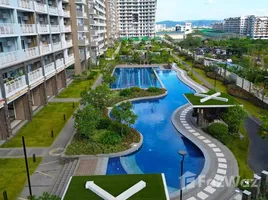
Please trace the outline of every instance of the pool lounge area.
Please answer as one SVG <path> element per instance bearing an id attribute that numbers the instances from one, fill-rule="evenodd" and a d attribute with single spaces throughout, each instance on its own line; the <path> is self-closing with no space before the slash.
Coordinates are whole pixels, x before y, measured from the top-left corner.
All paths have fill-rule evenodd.
<path id="1" fill-rule="evenodd" d="M 170 194 L 180 188 L 180 165 L 181 157 L 176 153 L 180 150 L 186 150 L 188 153 L 185 159 L 184 167 L 186 171 L 191 172 L 195 178 L 200 174 L 204 166 L 205 159 L 202 153 L 198 147 L 178 132 L 174 127 L 171 120 L 172 114 L 177 108 L 186 104 L 187 102 L 183 95 L 185 93 L 192 93 L 195 91 L 178 79 L 177 72 L 170 70 L 161 70 L 160 68 L 142 67 L 136 68 L 116 68 L 113 75 L 117 78 L 114 84 L 110 85 L 112 89 L 120 89 L 134 87 L 134 86 L 143 88 L 154 87 L 165 87 L 168 92 L 166 96 L 159 99 L 137 101 L 133 102 L 134 112 L 138 115 L 138 119 L 133 127 L 139 131 L 143 136 L 143 145 L 139 151 L 127 156 L 114 158 L 110 158 L 108 163 L 107 174 L 142 174 L 163 173 L 165 174 L 168 187 Z"/>

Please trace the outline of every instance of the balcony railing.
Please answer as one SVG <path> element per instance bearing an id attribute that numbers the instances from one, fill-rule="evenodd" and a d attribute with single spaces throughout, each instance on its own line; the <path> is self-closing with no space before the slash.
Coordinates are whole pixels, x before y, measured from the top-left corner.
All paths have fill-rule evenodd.
<path id="1" fill-rule="evenodd" d="M 10 0 L 0 0 L 0 5 L 10 5 Z"/>
<path id="2" fill-rule="evenodd" d="M 0 53 L 0 68 L 3 67 L 5 67 L 9 65 L 14 64 L 17 62 L 20 62 L 28 59 L 31 58 L 35 57 L 39 55 L 38 47 L 35 47 L 31 48 L 20 50 L 9 52 L 4 53 Z"/>
<path id="3" fill-rule="evenodd" d="M 47 13 L 47 5 L 40 3 L 34 2 L 34 7 L 36 12 Z"/>
<path id="4" fill-rule="evenodd" d="M 78 45 L 83 46 L 85 46 L 89 44 L 89 40 L 87 39 L 79 39 L 78 41 Z"/>
<path id="5" fill-rule="evenodd" d="M 68 10 L 64 10 L 63 13 L 64 17 L 68 17 L 66 18 L 70 17 L 70 11 Z"/>
<path id="6" fill-rule="evenodd" d="M 31 0 L 18 0 L 18 7 L 22 8 L 27 9 L 33 10 L 33 1 Z"/>
<path id="7" fill-rule="evenodd" d="M 36 28 L 35 24 L 20 24 L 20 26 L 22 34 L 36 34 Z"/>
<path id="8" fill-rule="evenodd" d="M 47 24 L 38 24 L 38 33 L 41 34 L 48 34 L 50 32 L 49 29 L 49 25 Z"/>
<path id="9" fill-rule="evenodd" d="M 21 76 L 4 84 L 5 92 L 6 92 L 6 96 L 7 98 L 17 93 L 18 92 L 19 92 L 23 89 L 27 87 L 25 75 L 24 75 L 22 76 Z"/>
<path id="10" fill-rule="evenodd" d="M 83 32 L 89 31 L 88 30 L 88 26 L 84 25 L 78 25 L 78 31 Z"/>
<path id="11" fill-rule="evenodd" d="M 58 11 L 57 7 L 51 6 L 49 6 L 48 11 L 49 9 L 49 14 L 56 15 L 58 15 Z"/>
<path id="12" fill-rule="evenodd" d="M 65 58 L 66 63 L 64 64 L 67 64 L 73 61 L 74 61 L 74 54 L 69 54 L 71 55 L 67 55 L 69 56 Z"/>
<path id="13" fill-rule="evenodd" d="M 64 30 L 64 32 L 71 32 L 71 26 L 69 25 L 65 25 Z"/>
<path id="14" fill-rule="evenodd" d="M 54 33 L 60 32 L 60 30 L 59 25 L 51 25 L 51 32 Z"/>
<path id="15" fill-rule="evenodd" d="M 38 81 L 43 78 L 43 73 L 42 68 L 38 68 L 40 69 L 37 69 L 33 71 L 28 73 L 29 81 L 29 83 L 30 85 Z"/>
<path id="16" fill-rule="evenodd" d="M 54 62 L 53 62 L 49 64 L 44 66 L 45 76 L 47 76 L 52 73 L 55 72 L 55 66 Z"/>
<path id="17" fill-rule="evenodd" d="M 41 52 L 41 54 L 44 54 L 52 52 L 51 45 L 52 44 L 43 44 L 40 46 Z"/>
<path id="18" fill-rule="evenodd" d="M 16 24 L 4 23 L 2 24 L 0 24 L 0 35 L 4 36 L 5 35 L 14 34 L 15 32 L 15 30 L 14 25 Z"/>
<path id="19" fill-rule="evenodd" d="M 53 43 L 53 51 L 57 51 L 61 49 L 61 42 L 55 42 L 57 43 Z"/>
<path id="20" fill-rule="evenodd" d="M 73 46 L 72 40 L 66 40 L 66 47 L 68 48 L 72 46 Z"/>
<path id="21" fill-rule="evenodd" d="M 76 11 L 77 17 L 83 18 L 87 18 L 87 16 L 86 12 L 82 11 Z"/>
<path id="22" fill-rule="evenodd" d="M 58 69 L 62 67 L 64 67 L 64 62 L 62 57 L 61 59 L 57 59 L 56 62 L 56 69 Z"/>

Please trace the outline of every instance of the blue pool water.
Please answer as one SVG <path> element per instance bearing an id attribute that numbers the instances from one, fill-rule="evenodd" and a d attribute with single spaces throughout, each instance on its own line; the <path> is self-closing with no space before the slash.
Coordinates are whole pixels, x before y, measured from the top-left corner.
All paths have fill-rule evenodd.
<path id="1" fill-rule="evenodd" d="M 165 174 L 170 193 L 171 192 L 179 188 L 180 167 L 181 157 L 177 154 L 178 150 L 186 150 L 188 153 L 185 159 L 184 166 L 184 172 L 188 171 L 198 176 L 202 171 L 204 164 L 204 157 L 202 153 L 194 144 L 177 132 L 171 121 L 171 117 L 174 111 L 179 107 L 187 103 L 183 95 L 185 93 L 193 92 L 193 90 L 180 81 L 174 71 L 166 71 L 156 70 L 161 80 L 168 91 L 168 95 L 166 97 L 156 100 L 150 100 L 134 102 L 133 103 L 135 113 L 139 116 L 134 126 L 137 130 L 143 134 L 144 138 L 144 142 L 142 148 L 137 152 L 131 155 L 119 158 L 115 158 L 109 159 L 107 174 L 143 173 L 163 173 Z"/>
<path id="2" fill-rule="evenodd" d="M 121 88 L 138 87 L 142 88 L 157 87 L 161 87 L 161 86 L 152 68 L 116 68 L 113 75 L 116 77 L 116 81 L 111 86 L 111 88 L 115 89 L 116 88 Z"/>

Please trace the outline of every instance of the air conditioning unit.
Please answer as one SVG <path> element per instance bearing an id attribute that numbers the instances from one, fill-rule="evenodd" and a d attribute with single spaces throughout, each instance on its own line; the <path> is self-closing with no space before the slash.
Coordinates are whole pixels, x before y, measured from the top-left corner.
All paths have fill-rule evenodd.
<path id="1" fill-rule="evenodd" d="M 28 16 L 24 16 L 23 19 L 23 21 L 28 21 L 29 19 L 29 17 Z"/>
<path id="2" fill-rule="evenodd" d="M 42 39 L 43 42 L 47 40 L 46 39 L 44 36 Z"/>
<path id="3" fill-rule="evenodd" d="M 31 39 L 27 39 L 27 42 L 28 44 L 32 42 L 32 40 Z"/>

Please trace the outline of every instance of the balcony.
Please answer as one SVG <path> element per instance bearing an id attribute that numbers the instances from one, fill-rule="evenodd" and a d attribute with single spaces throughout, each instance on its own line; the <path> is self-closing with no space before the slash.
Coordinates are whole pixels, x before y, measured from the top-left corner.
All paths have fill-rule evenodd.
<path id="1" fill-rule="evenodd" d="M 41 34 L 49 34 L 50 33 L 49 29 L 49 25 L 47 24 L 38 24 L 37 28 L 38 26 L 38 33 Z"/>
<path id="2" fill-rule="evenodd" d="M 55 42 L 57 43 L 53 43 L 53 50 L 54 52 L 60 50 L 61 50 L 61 42 Z"/>
<path id="3" fill-rule="evenodd" d="M 48 8 L 49 14 L 54 15 L 58 15 L 58 11 L 57 7 L 49 6 Z"/>
<path id="4" fill-rule="evenodd" d="M 44 66 L 45 76 L 47 76 L 55 72 L 55 66 L 54 62 L 53 62 L 49 64 Z"/>
<path id="5" fill-rule="evenodd" d="M 86 57 L 87 59 L 90 58 L 90 52 L 88 50 L 86 53 Z"/>
<path id="6" fill-rule="evenodd" d="M 70 54 L 70 55 L 67 56 L 69 57 L 65 57 L 65 67 L 68 67 L 74 63 L 75 57 L 74 59 L 74 54 Z"/>
<path id="7" fill-rule="evenodd" d="M 18 0 L 18 7 L 21 8 L 26 9 L 33 10 L 33 1 L 31 0 Z"/>
<path id="8" fill-rule="evenodd" d="M 68 10 L 64 10 L 63 12 L 63 16 L 67 18 L 71 17 L 70 16 L 70 11 Z"/>
<path id="9" fill-rule="evenodd" d="M 77 18 L 87 18 L 87 16 L 86 12 L 82 11 L 76 11 L 77 16 L 76 14 Z"/>
<path id="10" fill-rule="evenodd" d="M 6 23 L 2 23 L 1 25 L 0 23 L 0 37 L 6 37 L 6 36 L 15 34 L 15 24 Z"/>
<path id="11" fill-rule="evenodd" d="M 78 41 L 78 45 L 81 46 L 87 46 L 89 44 L 89 40 L 87 39 L 79 39 Z"/>
<path id="12" fill-rule="evenodd" d="M 59 25 L 51 25 L 51 33 L 59 33 L 60 31 L 60 29 Z"/>
<path id="13" fill-rule="evenodd" d="M 10 0 L 0 0 L 0 5 L 6 6 L 10 6 Z"/>
<path id="14" fill-rule="evenodd" d="M 64 32 L 71 32 L 71 25 L 65 25 L 64 28 Z"/>
<path id="15" fill-rule="evenodd" d="M 62 57 L 61 59 L 57 59 L 56 62 L 56 67 L 57 71 L 61 71 L 59 70 L 64 68 L 64 61 Z"/>
<path id="16" fill-rule="evenodd" d="M 79 4 L 83 4 L 86 5 L 86 0 L 75 0 L 75 3 Z"/>
<path id="17" fill-rule="evenodd" d="M 73 46 L 73 44 L 72 40 L 66 40 L 66 48 L 68 48 L 72 46 Z"/>
<path id="18" fill-rule="evenodd" d="M 26 79 L 24 74 L 23 76 L 21 76 L 4 84 L 4 86 L 6 94 L 6 98 L 8 98 L 14 95 L 24 89 L 27 88 Z"/>
<path id="19" fill-rule="evenodd" d="M 84 25 L 78 25 L 77 29 L 78 27 L 78 32 L 87 32 L 88 30 L 88 26 Z"/>
<path id="20" fill-rule="evenodd" d="M 38 68 L 40 69 L 37 69 L 28 73 L 29 83 L 31 85 L 37 82 L 38 82 L 38 81 L 43 79 L 43 73 L 42 68 Z"/>
<path id="21" fill-rule="evenodd" d="M 51 44 L 44 44 L 40 46 L 41 53 L 42 55 L 45 54 L 53 52 L 52 51 Z"/>
<path id="22" fill-rule="evenodd" d="M 47 12 L 48 8 L 47 10 L 47 5 L 40 3 L 34 2 L 34 7 L 36 12 L 44 13 L 48 13 Z"/>
<path id="23" fill-rule="evenodd" d="M 20 24 L 21 33 L 24 35 L 31 34 L 36 34 L 36 28 L 35 24 Z"/>
<path id="24" fill-rule="evenodd" d="M 0 68 L 9 66 L 10 65 L 15 64 L 19 62 L 33 58 L 39 56 L 39 54 L 38 47 L 34 47 L 32 48 L 31 48 L 20 50 L 9 52 L 4 53 L 0 53 Z"/>

